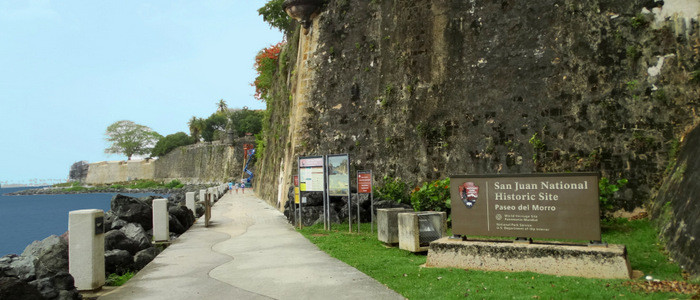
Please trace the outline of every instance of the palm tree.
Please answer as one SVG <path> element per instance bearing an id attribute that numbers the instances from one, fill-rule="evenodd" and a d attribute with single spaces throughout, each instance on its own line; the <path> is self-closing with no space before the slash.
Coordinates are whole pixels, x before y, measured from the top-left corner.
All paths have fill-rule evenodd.
<path id="1" fill-rule="evenodd" d="M 199 142 L 201 133 L 204 126 L 204 123 L 202 119 L 194 116 L 189 120 L 188 124 L 190 132 L 191 137 L 194 139 L 195 143 Z"/>
<path id="2" fill-rule="evenodd" d="M 222 112 L 222 113 L 227 111 L 228 109 L 226 102 L 226 101 L 222 100 L 224 99 L 219 99 L 221 100 L 217 103 L 217 112 Z"/>

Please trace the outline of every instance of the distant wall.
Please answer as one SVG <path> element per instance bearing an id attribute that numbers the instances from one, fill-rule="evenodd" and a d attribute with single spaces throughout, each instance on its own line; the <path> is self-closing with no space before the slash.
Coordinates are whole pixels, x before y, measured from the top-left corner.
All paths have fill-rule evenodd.
<path id="1" fill-rule="evenodd" d="M 254 139 L 237 139 L 233 145 L 219 144 L 201 143 L 178 148 L 172 151 L 165 156 L 160 158 L 156 161 L 155 178 L 167 181 L 173 179 L 177 179 L 187 183 L 223 182 L 232 179 L 240 180 L 242 176 L 244 164 L 243 144 L 248 143 L 254 143 Z"/>
<path id="2" fill-rule="evenodd" d="M 89 164 L 88 171 L 85 181 L 86 183 L 91 184 L 122 182 L 137 179 L 153 179 L 155 171 L 155 160 L 134 160 L 130 161 L 106 161 Z"/>
<path id="3" fill-rule="evenodd" d="M 145 160 L 99 162 L 90 164 L 85 182 L 89 184 L 107 184 L 138 179 L 150 179 L 162 181 L 169 181 L 173 179 L 177 179 L 185 183 L 199 183 L 222 182 L 232 179 L 240 180 L 243 176 L 244 159 L 243 155 L 243 144 L 254 144 L 254 138 L 245 138 L 237 140 L 232 144 L 210 143 L 201 143 L 177 148 L 166 155 L 157 159 Z"/>

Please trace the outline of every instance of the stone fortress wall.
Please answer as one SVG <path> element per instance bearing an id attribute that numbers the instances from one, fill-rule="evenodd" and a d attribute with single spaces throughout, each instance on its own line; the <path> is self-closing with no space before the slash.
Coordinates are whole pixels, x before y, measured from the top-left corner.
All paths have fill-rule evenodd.
<path id="1" fill-rule="evenodd" d="M 245 143 L 253 144 L 254 140 L 250 138 L 237 139 L 233 144 L 223 144 L 218 142 L 210 143 L 200 143 L 175 149 L 166 155 L 156 159 L 124 161 L 103 161 L 89 164 L 87 175 L 84 183 L 91 184 L 108 184 L 139 179 L 148 179 L 167 182 L 176 178 L 184 183 L 203 183 L 224 182 L 232 179 L 239 180 L 243 177 L 244 158 L 243 147 Z"/>
<path id="2" fill-rule="evenodd" d="M 149 160 L 114 161 L 106 161 L 89 164 L 88 171 L 85 182 L 89 184 L 106 184 L 118 182 L 123 182 L 138 179 L 154 179 L 155 169 L 155 160 Z"/>

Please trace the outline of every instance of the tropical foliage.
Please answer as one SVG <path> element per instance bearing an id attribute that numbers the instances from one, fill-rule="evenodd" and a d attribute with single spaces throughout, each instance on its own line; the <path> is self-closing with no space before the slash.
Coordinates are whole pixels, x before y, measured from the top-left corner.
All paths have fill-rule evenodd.
<path id="1" fill-rule="evenodd" d="M 291 19 L 282 8 L 283 0 L 270 0 L 262 7 L 258 9 L 258 13 L 262 16 L 264 21 L 270 24 L 270 26 L 278 29 L 281 31 L 285 31 L 289 29 L 291 23 Z"/>
<path id="2" fill-rule="evenodd" d="M 151 155 L 155 157 L 163 156 L 178 147 L 183 146 L 189 145 L 194 143 L 194 139 L 183 132 L 176 132 L 178 133 L 168 135 L 158 141 L 153 149 Z"/>
<path id="3" fill-rule="evenodd" d="M 412 207 L 417 211 L 443 211 L 448 213 L 448 216 L 451 208 L 450 193 L 450 177 L 442 180 L 438 180 L 428 183 L 423 183 L 421 187 L 414 189 L 410 196 Z"/>
<path id="4" fill-rule="evenodd" d="M 282 48 L 285 44 L 284 41 L 263 49 L 256 55 L 255 60 L 254 69 L 257 71 L 258 75 L 253 84 L 256 90 L 254 97 L 261 101 L 266 101 L 269 92 L 271 88 L 274 74 L 277 68 L 279 56 Z"/>
<path id="5" fill-rule="evenodd" d="M 124 154 L 130 160 L 133 155 L 146 155 L 150 154 L 157 141 L 163 137 L 149 127 L 126 120 L 122 120 L 111 124 L 106 130 L 106 140 L 112 143 L 111 146 L 105 149 L 105 153 Z"/>

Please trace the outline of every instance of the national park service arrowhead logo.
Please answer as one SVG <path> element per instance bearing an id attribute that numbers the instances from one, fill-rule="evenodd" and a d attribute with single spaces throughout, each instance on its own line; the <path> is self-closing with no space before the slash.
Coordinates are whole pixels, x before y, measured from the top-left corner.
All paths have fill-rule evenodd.
<path id="1" fill-rule="evenodd" d="M 475 206 L 477 201 L 478 195 L 479 187 L 472 182 L 466 182 L 459 187 L 460 198 L 467 208 L 471 208 Z"/>

